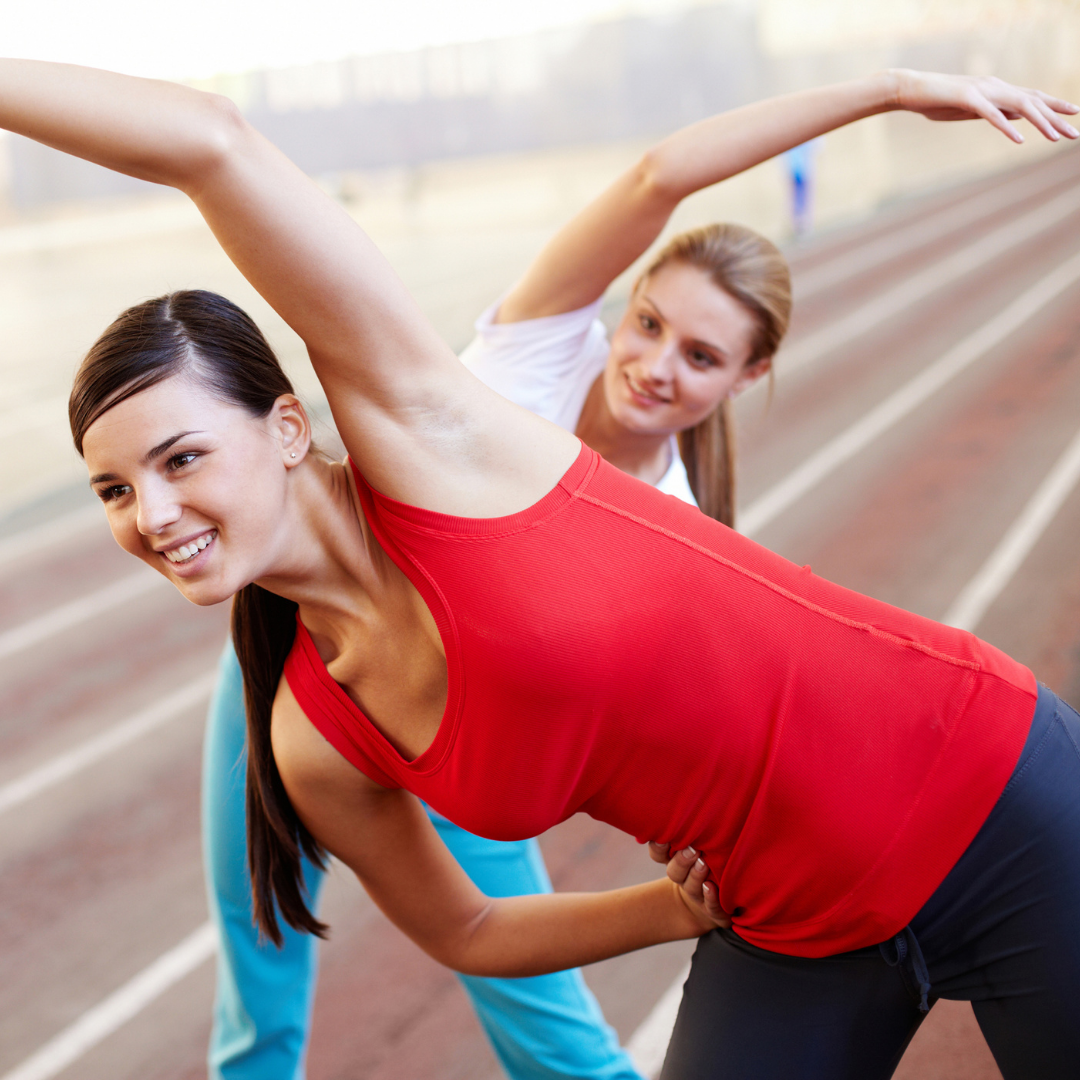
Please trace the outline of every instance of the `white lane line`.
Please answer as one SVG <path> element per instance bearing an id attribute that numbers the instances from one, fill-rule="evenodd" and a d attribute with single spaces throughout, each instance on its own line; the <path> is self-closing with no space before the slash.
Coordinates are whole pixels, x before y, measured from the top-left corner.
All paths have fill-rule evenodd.
<path id="1" fill-rule="evenodd" d="M 634 1032 L 626 1045 L 626 1050 L 639 1071 L 651 1080 L 658 1076 L 671 1038 L 682 996 L 683 987 L 691 967 L 687 963 L 650 1012 Z"/>
<path id="2" fill-rule="evenodd" d="M 138 738 L 161 726 L 207 699 L 214 685 L 216 673 L 209 673 L 64 753 L 0 786 L 0 814 L 26 801 L 86 768 Z"/>
<path id="3" fill-rule="evenodd" d="M 883 262 L 1015 203 L 1015 192 L 1032 197 L 1066 178 L 1054 171 L 1034 187 L 1026 177 L 942 212 L 913 227 L 899 223 L 897 232 L 878 239 L 796 277 L 796 290 L 800 300 Z M 926 294 L 928 273 L 932 288 L 942 287 L 963 271 L 941 268 L 953 266 L 947 259 L 845 318 L 831 322 L 814 334 L 784 349 L 781 370 L 785 374 L 817 358 L 821 353 L 846 342 L 881 319 L 897 312 L 897 293 L 903 290 L 903 307 Z M 74 511 L 53 521 L 0 540 L 0 565 L 64 540 L 90 526 L 101 516 L 93 506 Z M 984 256 L 980 245 L 998 236 L 995 245 L 1000 245 L 1003 233 L 1010 246 L 1057 221 L 1063 215 L 1054 202 L 975 244 L 976 254 L 963 260 L 964 271 L 977 267 Z M 57 398 L 0 414 L 8 427 L 13 423 L 34 424 L 64 409 L 67 398 Z M 1076 193 L 1065 193 L 1065 214 L 1073 208 Z M 1042 224 L 1042 216 L 1053 207 L 1048 223 Z M 907 299 L 915 282 L 917 296 Z M 28 422 L 24 415 L 28 407 L 33 413 Z"/>
<path id="4" fill-rule="evenodd" d="M 801 273 L 796 270 L 793 281 L 796 305 L 816 294 L 928 244 L 942 239 L 964 227 L 1037 196 L 1074 175 L 1077 171 L 1069 159 L 1067 169 L 1048 170 L 1033 181 L 1030 177 L 1019 178 L 978 196 L 957 203 L 912 224 L 901 221 L 888 233 Z"/>
<path id="5" fill-rule="evenodd" d="M 0 539 L 0 568 L 29 554 L 35 554 L 64 541 L 93 529 L 95 525 L 102 527 L 96 531 L 103 534 L 107 529 L 107 522 L 100 506 L 89 505 L 63 514 L 38 525 Z"/>
<path id="6" fill-rule="evenodd" d="M 187 939 L 162 957 L 48 1043 L 23 1063 L 0 1080 L 49 1080 L 120 1027 L 187 974 L 213 955 L 216 947 L 216 937 L 212 924 L 206 923 Z M 26 798 L 96 760 L 167 719 L 161 714 L 167 703 L 158 706 L 133 717 L 72 752 L 0 789 L 0 811 Z M 1015 325 L 1003 332 L 999 330 L 993 341 L 980 347 L 978 352 L 927 391 L 875 434 L 879 434 L 960 370 L 986 351 L 1080 277 L 1080 256 L 1064 265 L 1026 293 L 986 327 L 962 342 L 931 368 L 937 368 L 945 360 L 997 324 L 1004 325 L 1011 312 Z M 675 1021 L 688 968 L 677 977 L 632 1036 L 626 1048 L 645 1076 L 655 1077 L 659 1072 Z M 1022 238 L 1048 227 L 1079 205 L 1074 198 L 1067 211 L 1057 210 L 1057 216 L 1048 221 L 1047 210 L 1064 202 L 1060 199 L 960 253 L 964 254 L 982 246 L 981 261 L 987 258 L 985 240 L 997 238 L 999 246 L 1003 235 L 1017 236 L 1016 226 L 1026 221 L 1028 231 Z M 788 498 L 784 505 L 770 513 L 770 506 L 765 501 L 789 481 L 783 481 L 751 506 L 742 516 L 742 531 L 747 534 L 762 527 L 804 492 Z M 107 588 L 18 629 L 24 632 L 52 620 L 63 630 L 86 616 L 78 616 L 72 621 L 57 620 L 63 613 L 94 601 L 101 607 L 97 599 Z M 212 687 L 213 676 L 207 676 L 205 688 L 198 684 L 187 689 L 188 698 L 182 706 L 174 706 L 175 713 L 194 703 Z M 865 445 L 865 440 L 828 468 L 829 472 Z M 1080 436 L 1075 442 L 1076 472 L 1080 477 Z M 16 631 L 0 636 L 0 657 L 4 656 L 4 640 Z M 19 795 L 19 785 L 35 785 L 26 795 Z M 929 369 L 903 389 L 908 389 L 931 373 Z M 999 247 L 996 254 L 1022 241 L 1013 238 L 1005 247 Z M 9 789 L 15 792 L 14 802 L 5 802 Z M 58 630 L 49 628 L 34 642 Z M 805 490 L 822 480 L 827 473 L 813 480 Z M 1017 313 L 1026 308 L 1032 309 L 1017 320 Z M 48 770 L 63 770 L 53 779 Z M 798 366 L 816 358 L 804 356 Z M 895 394 L 882 405 L 887 405 L 900 395 Z M 142 588 L 130 595 L 137 595 L 146 590 Z M 925 273 L 906 283 L 910 285 Z M 834 439 L 825 450 L 839 441 Z M 131 583 L 136 575 L 124 580 Z M 804 471 L 805 467 L 787 478 Z M 951 276 L 960 276 L 955 270 Z"/>
<path id="7" fill-rule="evenodd" d="M 1038 282 L 987 323 L 954 346 L 936 361 L 812 455 L 738 515 L 738 530 L 752 537 L 801 497 L 939 390 L 949 381 L 1018 329 L 1028 320 L 1080 278 L 1080 255 L 1076 255 Z"/>
<path id="8" fill-rule="evenodd" d="M 843 317 L 835 320 L 787 347 L 782 347 L 777 358 L 778 377 L 783 378 L 847 344 L 913 305 L 937 292 L 967 274 L 982 268 L 989 262 L 1013 248 L 1045 231 L 1080 209 L 1080 186 L 1052 200 L 1038 209 L 985 236 L 967 247 L 919 272 Z"/>
<path id="9" fill-rule="evenodd" d="M 215 954 L 217 942 L 216 932 L 211 923 L 207 922 L 62 1031 L 12 1070 L 6 1073 L 0 1080 L 50 1080 L 122 1026 L 156 999 Z"/>
<path id="10" fill-rule="evenodd" d="M 1077 433 L 984 565 L 956 599 L 942 621 L 947 624 L 971 631 L 1023 562 L 1080 479 L 1080 433 Z M 626 1048 L 638 1069 L 645 1077 L 654 1078 L 659 1074 L 675 1023 L 685 981 L 689 973 L 689 965 L 676 978 L 628 1041 Z"/>
<path id="11" fill-rule="evenodd" d="M 1080 434 L 1076 435 L 1045 478 L 985 563 L 959 594 L 942 619 L 944 623 L 973 632 L 987 610 L 1013 577 L 1080 479 Z"/>
<path id="12" fill-rule="evenodd" d="M 42 642 L 53 635 L 70 629 L 113 608 L 144 594 L 161 585 L 169 584 L 164 577 L 146 569 L 111 583 L 89 594 L 0 634 L 0 660 L 6 659 Z"/>
<path id="13" fill-rule="evenodd" d="M 749 536 L 760 530 L 835 469 L 1020 326 L 1080 278 L 1080 254 L 1040 281 L 990 322 L 954 347 L 935 363 L 810 458 L 738 515 L 739 530 Z M 1080 438 L 1078 434 L 987 563 L 967 587 L 942 621 L 970 630 L 1033 545 L 1080 476 Z M 629 1040 L 627 1050 L 645 1077 L 655 1078 L 660 1071 L 675 1021 L 688 968 L 677 977 Z"/>

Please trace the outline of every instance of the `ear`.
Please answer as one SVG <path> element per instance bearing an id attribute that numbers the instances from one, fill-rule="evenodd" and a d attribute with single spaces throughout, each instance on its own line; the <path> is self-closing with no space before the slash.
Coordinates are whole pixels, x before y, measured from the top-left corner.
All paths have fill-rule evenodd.
<path id="1" fill-rule="evenodd" d="M 294 395 L 287 394 L 281 396 L 275 401 L 268 418 L 270 429 L 277 439 L 284 464 L 287 469 L 295 468 L 305 458 L 310 447 L 312 439 L 311 425 L 303 406 Z"/>
<path id="2" fill-rule="evenodd" d="M 729 391 L 729 397 L 734 397 L 741 393 L 772 370 L 772 356 L 759 358 L 745 365 Z"/>

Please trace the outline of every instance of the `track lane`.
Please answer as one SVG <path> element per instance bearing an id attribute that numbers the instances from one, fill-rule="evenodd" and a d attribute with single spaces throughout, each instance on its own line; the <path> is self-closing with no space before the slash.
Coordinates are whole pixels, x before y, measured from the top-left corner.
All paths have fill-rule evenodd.
<path id="1" fill-rule="evenodd" d="M 349 990 L 347 979 L 339 984 L 333 970 L 339 960 L 343 972 L 357 973 L 364 956 L 376 955 L 365 951 L 376 948 L 375 942 L 387 941 L 389 935 L 385 923 L 376 915 L 363 916 L 365 901 L 357 895 L 355 886 L 348 884 L 342 886 L 341 920 L 334 946 L 326 951 L 324 987 L 319 1000 L 319 1017 L 316 1030 L 318 1040 L 312 1062 L 312 1076 L 329 1075 L 348 1067 L 350 1053 L 360 1053 L 357 1043 L 370 1040 L 371 1028 L 357 1022 L 356 1010 L 347 1008 L 358 999 Z M 444 1075 L 443 1073 L 413 1072 L 404 1071 L 414 1059 L 409 1056 L 440 1042 L 447 1047 L 446 1039 L 451 1039 L 454 1045 L 475 1070 L 467 1075 L 481 1076 L 484 1058 L 484 1048 L 477 1032 L 468 1028 L 468 1014 L 462 1014 L 461 1000 L 451 978 L 444 996 L 433 999 L 423 1009 L 425 1020 L 418 1019 L 416 1013 L 421 1007 L 421 999 L 414 997 L 410 1006 L 408 992 L 403 989 L 399 1008 L 392 1019 L 388 1016 L 384 1018 L 389 1028 L 400 1032 L 397 1057 L 380 1052 L 380 1059 L 389 1070 L 385 1075 L 415 1076 L 420 1075 Z M 590 974 L 590 980 L 601 990 L 605 1005 L 625 1037 L 648 1011 L 651 1001 L 647 999 L 651 994 L 653 1001 L 666 984 L 664 979 L 655 977 L 657 965 L 648 963 L 651 953 L 632 958 L 621 958 L 596 967 Z M 555 874 L 562 887 L 577 874 L 583 879 L 580 887 L 595 887 L 599 884 L 615 884 L 619 874 L 631 874 L 635 869 L 651 877 L 651 868 L 634 844 L 620 849 L 617 841 L 627 839 L 619 837 L 614 841 L 608 839 L 609 830 L 586 820 L 579 825 L 575 822 L 567 823 L 581 829 L 584 840 L 572 848 L 574 852 L 565 875 L 561 870 Z M 156 1066 L 149 1073 L 150 1061 L 145 1058 L 138 1065 L 129 1058 L 113 1062 L 122 1071 L 114 1071 L 111 1075 L 184 1075 L 184 1069 L 197 1068 L 197 1064 L 177 1062 L 174 1071 L 161 1072 Z M 145 1039 L 138 1034 L 155 1014 L 160 1018 L 160 1012 L 148 1014 L 135 1019 L 126 1031 L 113 1039 L 118 1049 L 122 1044 L 130 1052 L 134 1043 L 148 1047 L 153 1045 L 152 1032 L 144 1032 Z M 347 944 L 350 938 L 346 928 L 354 912 L 361 922 L 370 917 L 370 928 L 356 939 L 355 950 Z M 409 971 L 420 970 L 405 957 L 420 955 L 406 942 L 400 942 L 401 954 L 392 962 L 401 964 Z M 804 522 L 800 527 L 791 526 L 784 542 L 796 546 L 809 530 Z M 1019 503 L 1028 478 L 1025 474 L 1010 479 L 1010 485 L 1015 482 Z M 632 982 L 641 991 L 640 1000 L 627 1001 L 627 985 Z M 439 1068 L 453 1069 L 444 1055 L 428 1055 Z M 93 1055 L 94 1060 L 108 1060 L 108 1042 Z M 336 987 L 340 993 L 334 996 L 334 1001 L 340 1004 L 340 1008 L 328 1004 L 327 993 Z M 1045 538 L 1047 544 L 1054 545 L 1055 528 L 1053 522 Z M 667 981 L 682 961 L 681 956 L 673 959 Z M 879 478 L 861 487 L 864 498 L 869 487 L 884 482 Z M 191 1036 L 190 1045 L 197 1046 L 199 1056 L 203 1052 L 198 1038 Z M 556 829 L 555 837 L 544 839 L 549 850 L 560 833 Z M 373 966 L 374 971 L 385 973 L 386 965 L 381 963 Z M 156 619 L 144 625 L 143 634 L 150 627 L 156 627 Z M 175 991 L 182 996 L 187 992 L 185 983 Z M 782 399 L 790 394 L 789 387 L 782 386 Z M 205 1027 L 204 1022 L 195 1017 L 195 1028 Z M 49 948 L 45 937 L 40 942 L 41 948 Z M 79 1070 L 69 1070 L 72 1075 L 86 1075 Z M 360 1075 L 384 1075 L 379 1073 L 362 1071 Z M 169 943 L 165 940 L 159 940 L 159 950 Z M 822 570 L 821 560 L 816 560 L 815 569 Z M 634 980 L 627 978 L 631 968 L 636 976 Z M 861 533 L 861 526 L 851 529 L 853 534 Z M 868 339 L 866 345 L 872 350 L 875 342 Z M 977 564 L 979 556 L 974 552 L 971 560 Z M 982 553 L 983 558 L 989 548 L 984 542 Z M 995 498 L 1003 498 L 1003 492 L 998 490 Z M 554 859 L 557 854 L 551 849 L 548 854 Z M 328 1071 L 323 1071 L 320 1062 L 325 1062 Z M 988 625 L 992 624 L 993 612 L 988 617 Z M 366 1027 L 367 1037 L 358 1034 Z M 0 680 L 4 675 L 4 669 L 0 666 Z M 369 993 L 379 993 L 376 985 Z M 747 463 L 752 463 L 755 457 L 751 454 Z M 444 1033 L 438 1038 L 434 1037 L 437 1031 Z M 0 1058 L 0 1067 L 8 1064 Z M 478 1045 L 480 1050 L 467 1050 Z M 459 1074 L 446 1071 L 446 1076 Z M 197 982 L 201 975 L 191 977 Z M 1066 505 L 1063 515 L 1070 509 Z M 216 651 L 216 641 L 213 649 L 207 652 Z M 414 988 L 413 993 L 419 992 L 419 988 Z M 429 976 L 421 975 L 421 981 Z M 883 579 L 890 580 L 887 573 Z"/>

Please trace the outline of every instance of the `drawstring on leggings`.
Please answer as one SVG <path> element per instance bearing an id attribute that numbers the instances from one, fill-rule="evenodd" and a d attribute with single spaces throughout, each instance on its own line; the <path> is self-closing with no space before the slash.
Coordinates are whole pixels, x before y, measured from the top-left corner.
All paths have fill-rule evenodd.
<path id="1" fill-rule="evenodd" d="M 909 925 L 893 938 L 880 944 L 879 948 L 883 957 L 888 964 L 895 967 L 904 965 L 909 959 L 911 970 L 920 992 L 919 1010 L 924 1013 L 929 1012 L 928 996 L 931 990 L 931 986 L 928 969 L 920 946 Z M 889 954 L 894 952 L 895 956 Z"/>

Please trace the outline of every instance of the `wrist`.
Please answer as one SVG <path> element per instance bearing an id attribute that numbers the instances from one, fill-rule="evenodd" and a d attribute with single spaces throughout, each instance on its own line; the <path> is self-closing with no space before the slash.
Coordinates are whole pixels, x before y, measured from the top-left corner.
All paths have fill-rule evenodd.
<path id="1" fill-rule="evenodd" d="M 902 69 L 891 68 L 880 71 L 869 77 L 872 85 L 871 92 L 875 102 L 874 113 L 899 110 L 903 108 L 901 97 Z"/>
<path id="2" fill-rule="evenodd" d="M 679 885 L 672 881 L 665 879 L 664 884 L 668 885 L 672 907 L 674 912 L 673 917 L 677 932 L 677 940 L 697 937 L 714 928 L 714 924 L 701 912 L 695 909 Z"/>

